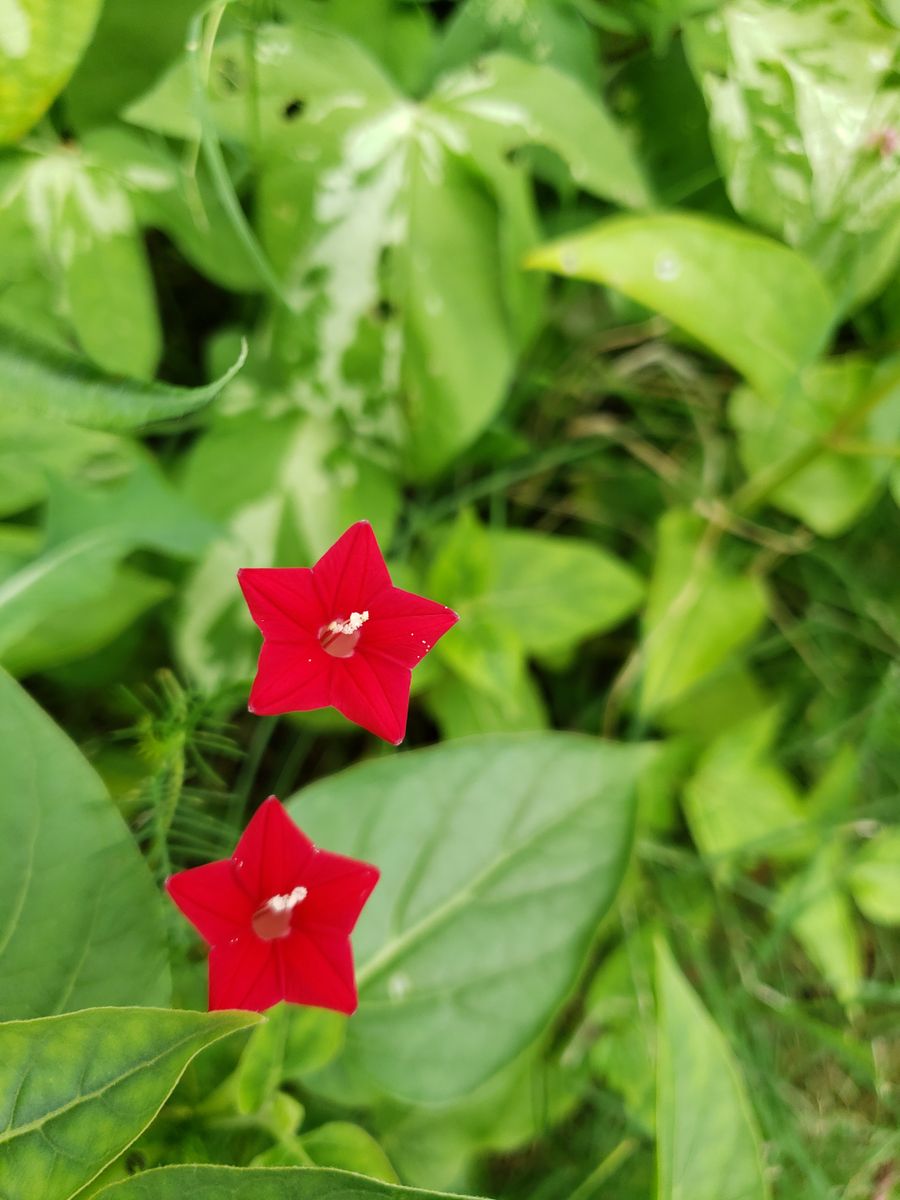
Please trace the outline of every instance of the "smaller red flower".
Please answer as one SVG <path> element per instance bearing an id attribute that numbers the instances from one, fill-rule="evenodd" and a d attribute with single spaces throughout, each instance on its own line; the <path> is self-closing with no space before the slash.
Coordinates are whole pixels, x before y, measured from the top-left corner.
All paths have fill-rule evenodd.
<path id="1" fill-rule="evenodd" d="M 312 568 L 243 568 L 237 577 L 253 618 L 265 637 L 249 701 L 251 713 L 273 714 L 332 706 L 353 722 L 395 745 L 405 736 L 412 669 L 458 620 L 457 614 L 445 606 L 394 586 L 370 524 L 364 521 L 352 525 Z"/>
<path id="2" fill-rule="evenodd" d="M 317 848 L 293 822 L 273 795 L 257 809 L 230 858 L 177 873 L 165 882 L 170 896 L 211 947 L 209 957 L 209 1010 L 238 1009 L 262 1012 L 282 1000 L 352 1014 L 358 1003 L 349 935 L 380 876 L 377 867 Z"/>

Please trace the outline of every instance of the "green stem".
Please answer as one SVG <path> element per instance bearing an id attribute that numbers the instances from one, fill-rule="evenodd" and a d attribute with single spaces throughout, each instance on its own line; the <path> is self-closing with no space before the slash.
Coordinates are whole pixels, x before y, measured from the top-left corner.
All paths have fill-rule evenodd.
<path id="1" fill-rule="evenodd" d="M 234 0 L 216 0 L 216 2 L 199 11 L 190 23 L 187 44 L 187 60 L 191 80 L 194 115 L 199 125 L 199 143 L 201 152 L 209 170 L 214 190 L 235 234 L 254 266 L 261 283 L 274 299 L 288 308 L 292 307 L 279 280 L 260 245 L 244 213 L 232 182 L 209 110 L 206 83 L 201 63 L 210 61 L 217 31 L 225 10 Z M 208 29 L 204 32 L 204 19 L 208 16 L 210 20 Z"/>

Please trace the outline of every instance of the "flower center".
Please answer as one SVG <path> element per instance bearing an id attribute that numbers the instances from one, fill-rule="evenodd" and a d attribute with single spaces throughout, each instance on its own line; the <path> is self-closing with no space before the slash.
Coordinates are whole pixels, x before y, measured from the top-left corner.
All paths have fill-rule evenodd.
<path id="1" fill-rule="evenodd" d="M 308 893 L 305 887 L 297 886 L 290 893 L 273 896 L 260 907 L 252 918 L 252 929 L 257 936 L 264 940 L 271 940 L 287 936 L 291 931 L 292 914 L 295 907 L 305 899 Z"/>
<path id="2" fill-rule="evenodd" d="M 330 655 L 337 658 L 348 658 L 353 654 L 359 640 L 362 626 L 369 618 L 369 611 L 352 612 L 347 619 L 335 619 L 321 629 L 318 634 L 320 645 Z"/>

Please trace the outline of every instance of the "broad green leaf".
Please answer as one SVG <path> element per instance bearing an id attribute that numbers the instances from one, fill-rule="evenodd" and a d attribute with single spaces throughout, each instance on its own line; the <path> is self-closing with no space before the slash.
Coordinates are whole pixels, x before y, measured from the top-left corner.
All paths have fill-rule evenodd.
<path id="1" fill-rule="evenodd" d="M 688 55 L 709 106 L 712 137 L 733 205 L 743 216 L 806 251 L 832 283 L 844 309 L 877 293 L 889 278 L 900 253 L 900 187 L 889 157 L 880 151 L 879 137 L 900 123 L 900 103 L 894 73 L 900 46 L 900 35 L 877 19 L 868 4 L 852 0 L 822 0 L 810 5 L 786 5 L 770 0 L 735 0 L 710 17 L 690 23 L 686 32 Z"/>
<path id="2" fill-rule="evenodd" d="M 487 593 L 473 600 L 468 609 L 474 615 L 484 612 L 514 631 L 528 653 L 539 657 L 567 650 L 585 638 L 615 627 L 635 612 L 644 597 L 644 583 L 635 571 L 602 547 L 582 539 L 554 537 L 530 531 L 506 530 L 488 533 L 488 547 L 493 566 L 492 583 Z"/>
<path id="3" fill-rule="evenodd" d="M 647 187 L 626 137 L 604 108 L 598 96 L 574 78 L 548 63 L 535 63 L 506 54 L 492 54 L 479 59 L 475 67 L 439 81 L 434 93 L 434 106 L 475 125 L 484 137 L 494 143 L 501 155 L 524 145 L 542 145 L 555 152 L 568 166 L 575 182 L 587 191 L 627 207 L 640 207 L 650 203 Z"/>
<path id="4" fill-rule="evenodd" d="M 196 443 L 186 462 L 183 485 L 187 498 L 225 526 L 224 536 L 213 542 L 186 584 L 176 635 L 178 654 L 192 678 L 206 689 L 251 678 L 259 651 L 259 636 L 235 583 L 235 573 L 240 567 L 311 565 L 355 520 L 369 519 L 383 547 L 390 543 L 399 508 L 398 485 L 381 465 L 346 444 L 338 424 L 293 412 L 267 415 L 267 406 L 278 398 L 260 395 L 253 411 L 216 421 Z"/>
<path id="5" fill-rule="evenodd" d="M 68 80 L 92 32 L 102 0 L 4 0 L 0 16 L 0 144 L 16 141 L 39 119 Z"/>
<path id="6" fill-rule="evenodd" d="M 705 549 L 702 536 L 704 524 L 691 514 L 673 508 L 659 522 L 657 554 L 644 615 L 643 654 L 643 678 L 640 699 L 641 710 L 649 716 L 670 705 L 719 668 L 754 636 L 766 616 L 767 602 L 764 586 L 756 577 L 731 571 Z"/>
<path id="7" fill-rule="evenodd" d="M 22 413 L 0 412 L 0 515 L 22 512 L 46 499 L 50 478 L 76 479 L 96 473 L 98 469 L 107 474 L 126 469 L 132 456 L 130 445 L 118 437 L 48 419 L 37 419 Z"/>
<path id="8" fill-rule="evenodd" d="M 57 483 L 51 490 L 48 508 L 46 539 L 40 553 L 0 582 L 0 655 L 40 628 L 46 620 L 59 620 L 60 613 L 100 599 L 114 586 L 118 564 L 128 554 L 141 546 L 179 557 L 197 556 L 216 530 L 213 525 L 194 510 L 166 481 L 153 459 L 135 452 L 129 473 L 86 488 Z"/>
<path id="9" fill-rule="evenodd" d="M 887 828 L 865 843 L 853 860 L 848 876 L 848 883 L 854 899 L 865 916 L 874 923 L 890 926 L 900 924 L 900 829 Z"/>
<path id="10" fill-rule="evenodd" d="M 240 291 L 255 291 L 259 284 L 257 269 L 237 236 L 202 163 L 192 164 L 180 159 L 159 139 L 151 140 L 140 132 L 118 126 L 89 132 L 82 141 L 88 161 L 115 178 L 127 193 L 138 224 L 145 228 L 164 230 L 185 257 L 209 278 L 227 288 Z"/>
<path id="11" fill-rule="evenodd" d="M 172 60 L 183 51 L 189 19 L 197 9 L 196 0 L 154 0 L 152 21 L 144 20 L 144 11 L 129 0 L 104 0 L 96 29 L 65 92 L 64 101 L 66 118 L 80 133 L 88 127 L 111 124 L 127 104 L 150 87 Z"/>
<path id="12" fill-rule="evenodd" d="M 146 611 L 172 594 L 173 588 L 169 582 L 127 567 L 117 567 L 111 575 L 101 603 L 94 599 L 68 604 L 61 595 L 43 619 L 34 622 L 28 632 L 0 652 L 4 667 L 13 675 L 21 677 L 83 658 L 101 649 L 135 624 Z"/>
<path id="13" fill-rule="evenodd" d="M 196 411 L 211 401 L 243 366 L 245 352 L 223 377 L 207 385 L 188 389 L 130 379 L 124 380 L 101 372 L 86 362 L 32 343 L 5 330 L 0 343 L 0 400 L 7 412 L 65 422 L 89 428 L 111 431 L 135 430 L 151 423 L 175 419 Z"/>
<path id="14" fill-rule="evenodd" d="M 664 943 L 657 943 L 656 974 L 658 1022 L 657 1093 L 657 1140 L 658 1200 L 767 1200 L 771 1192 L 763 1170 L 759 1132 L 738 1066 L 725 1038 L 688 984 Z"/>
<path id="15" fill-rule="evenodd" d="M 143 378 L 152 377 L 160 353 L 161 335 L 153 284 L 143 244 L 127 192 L 114 174 L 98 166 L 82 146 L 61 144 L 42 153 L 18 156 L 18 169 L 0 195 L 0 218 L 5 226 L 16 218 L 15 209 L 20 208 L 29 239 L 34 241 L 42 270 L 55 287 L 55 306 L 64 313 L 81 349 L 103 370 Z"/>
<path id="16" fill-rule="evenodd" d="M 470 512 L 464 510 L 440 543 L 425 580 L 426 594 L 439 595 L 460 614 L 460 627 L 438 646 L 435 657 L 448 665 L 457 677 L 485 695 L 497 709 L 494 728 L 533 728 L 536 711 L 533 692 L 525 680 L 524 655 L 554 659 L 587 637 L 615 626 L 637 609 L 644 591 L 640 577 L 609 552 L 585 540 L 554 538 L 531 531 L 485 529 Z M 447 717 L 463 717 L 451 696 Z"/>
<path id="17" fill-rule="evenodd" d="M 291 813 L 320 845 L 379 863 L 383 875 L 354 935 L 361 1006 L 348 1027 L 346 1057 L 390 1093 L 412 1100 L 436 1102 L 458 1097 L 485 1080 L 538 1037 L 574 986 L 599 920 L 611 902 L 627 861 L 634 810 L 634 787 L 649 751 L 562 734 L 477 737 L 366 764 L 306 788 L 290 804 Z"/>
<path id="18" fill-rule="evenodd" d="M 204 1014 L 160 1009 L 95 1008 L 60 1016 L 0 1024 L 0 1191 L 6 1200 L 69 1200 L 127 1147 L 154 1118 L 193 1057 L 211 1044 L 260 1020 L 255 1014 L 235 1013 Z"/>
<path id="19" fill-rule="evenodd" d="M 345 414 L 355 427 L 374 430 L 398 447 L 398 463 L 406 476 L 433 476 L 489 423 L 501 406 L 519 351 L 534 327 L 542 284 L 523 275 L 519 259 L 539 235 L 526 169 L 506 157 L 518 146 L 537 143 L 554 148 L 583 187 L 627 202 L 643 202 L 646 193 L 624 140 L 595 96 L 553 67 L 498 56 L 483 79 L 467 75 L 437 86 L 431 95 L 413 101 L 396 89 L 360 46 L 311 18 L 305 5 L 290 25 L 261 27 L 256 33 L 258 102 L 254 100 L 264 161 L 257 202 L 261 240 L 290 301 L 275 314 L 274 350 L 281 363 L 302 378 L 295 398 L 307 407 Z M 209 90 L 212 113 L 222 135 L 253 142 L 247 122 L 248 76 L 243 66 L 243 47 L 225 38 L 213 52 Z M 170 134 L 190 136 L 187 69 L 183 64 L 128 112 L 131 119 Z"/>
<path id="20" fill-rule="evenodd" d="M 769 502 L 801 519 L 820 535 L 833 536 L 844 532 L 876 497 L 890 475 L 892 462 L 891 453 L 900 438 L 900 370 L 896 359 L 888 359 L 877 365 L 861 357 L 848 357 L 818 363 L 803 374 L 801 386 L 778 401 L 739 387 L 731 399 L 729 416 L 738 433 L 741 457 L 748 473 L 760 473 L 831 433 L 842 421 L 871 404 L 871 408 L 849 426 L 843 437 L 853 443 L 866 442 L 870 451 L 864 455 L 840 452 L 840 441 L 820 449 L 814 459 L 773 492 Z M 877 457 L 879 444 L 885 447 L 885 457 Z"/>
<path id="21" fill-rule="evenodd" d="M 767 858 L 795 858 L 811 845 L 803 807 L 790 776 L 780 768 L 768 750 L 774 733 L 774 713 L 771 709 L 734 726 L 708 745 L 683 793 L 684 810 L 694 841 L 703 855 L 713 861 L 723 875 L 732 874 L 737 863 L 750 863 Z"/>
<path id="22" fill-rule="evenodd" d="M 665 316 L 737 369 L 760 393 L 780 397 L 795 384 L 798 374 L 823 350 L 834 318 L 833 301 L 818 272 L 800 253 L 737 225 L 685 212 L 611 218 L 593 227 L 544 246 L 530 254 L 526 265 L 605 284 Z"/>
<path id="23" fill-rule="evenodd" d="M 134 841 L 97 776 L 63 734 L 16 683 L 0 671 L 0 843 L 4 848 L 0 891 L 0 1018 L 33 1017 L 96 1004 L 164 1004 L 169 998 L 168 955 L 160 897 Z"/>
<path id="24" fill-rule="evenodd" d="M 321 1168 L 242 1168 L 214 1166 L 173 1166 L 139 1173 L 130 1179 L 103 1189 L 96 1200 L 182 1200 L 186 1197 L 194 1200 L 257 1200 L 390 1200 L 467 1200 L 455 1194 L 452 1198 L 432 1191 L 421 1191 L 341 1171 Z"/>
<path id="25" fill-rule="evenodd" d="M 301 1135 L 298 1140 L 304 1152 L 316 1166 L 341 1169 L 390 1183 L 398 1183 L 399 1179 L 384 1150 L 369 1132 L 361 1127 L 345 1121 L 333 1121 L 322 1125 L 309 1133 Z"/>
<path id="26" fill-rule="evenodd" d="M 857 996 L 863 976 L 863 952 L 852 908 L 841 881 L 843 849 L 839 841 L 832 838 L 786 886 L 773 907 L 773 916 L 792 931 L 809 957 L 842 1003 L 849 1003 Z"/>
<path id="27" fill-rule="evenodd" d="M 511 688 L 500 696 L 471 685 L 455 675 L 446 672 L 438 683 L 426 690 L 423 697 L 425 706 L 436 720 L 445 739 L 449 739 L 484 733 L 532 731 L 546 729 L 549 723 L 544 701 L 539 689 L 526 665 L 520 662 L 513 677 Z"/>

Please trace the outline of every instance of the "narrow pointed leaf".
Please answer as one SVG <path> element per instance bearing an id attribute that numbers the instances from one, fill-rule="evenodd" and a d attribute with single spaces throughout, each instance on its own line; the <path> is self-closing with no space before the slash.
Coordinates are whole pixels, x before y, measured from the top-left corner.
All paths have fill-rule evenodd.
<path id="1" fill-rule="evenodd" d="M 241 368 L 246 356 L 244 349 L 237 362 L 219 379 L 198 388 L 182 388 L 104 374 L 86 362 L 33 343 L 4 329 L 0 343 L 0 403 L 6 411 L 63 421 L 71 424 L 109 431 L 134 430 L 150 423 L 175 419 L 196 411 L 212 400 Z"/>
<path id="2" fill-rule="evenodd" d="M 759 1134 L 739 1068 L 724 1037 L 682 975 L 666 946 L 658 943 L 656 968 L 658 1013 L 657 1114 L 658 1200 L 769 1200 L 769 1189 L 763 1172 Z"/>
<path id="3" fill-rule="evenodd" d="M 0 1025 L 0 1195 L 7 1200 L 69 1200 L 125 1149 L 153 1119 L 194 1055 L 230 1033 L 253 1025 L 258 1018 L 246 1013 L 206 1014 L 155 1009 L 104 1008 Z"/>

